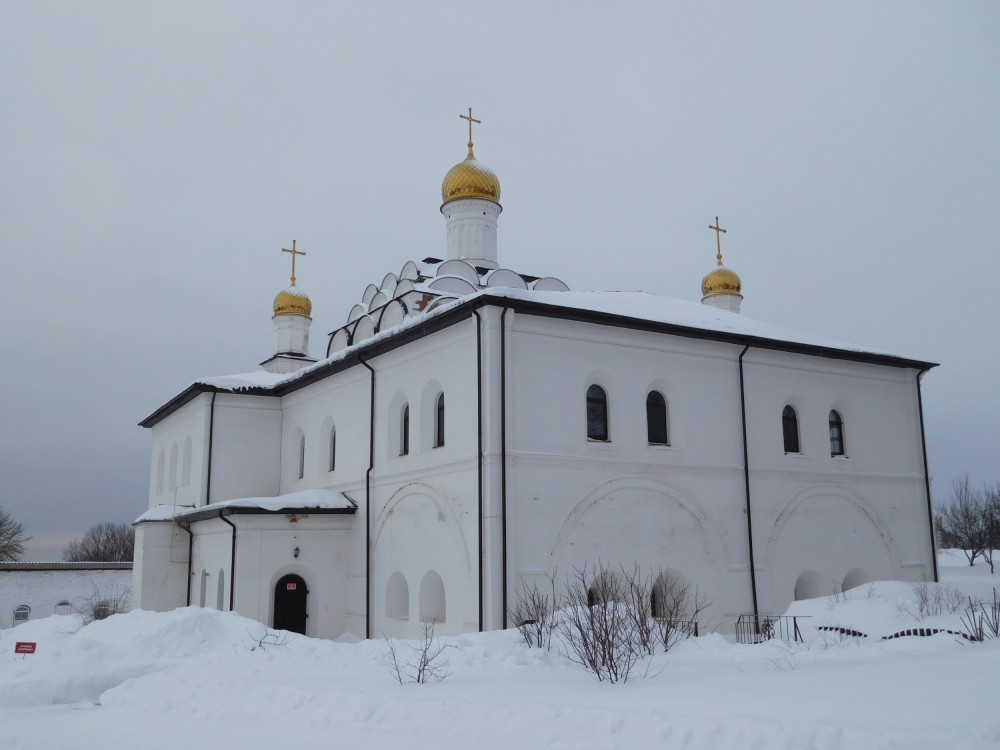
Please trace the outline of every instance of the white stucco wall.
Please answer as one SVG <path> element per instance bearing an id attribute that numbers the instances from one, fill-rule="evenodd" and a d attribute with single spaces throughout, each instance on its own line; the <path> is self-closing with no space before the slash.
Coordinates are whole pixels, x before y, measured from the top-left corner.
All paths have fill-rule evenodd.
<path id="1" fill-rule="evenodd" d="M 29 621 L 55 615 L 60 602 L 67 601 L 71 604 L 73 612 L 85 613 L 90 603 L 105 599 L 121 600 L 126 611 L 131 609 L 134 598 L 131 594 L 132 574 L 131 569 L 45 569 L 46 563 L 33 563 L 31 569 L 11 570 L 0 564 L 0 628 L 13 627 L 13 610 L 22 604 L 30 607 Z"/>

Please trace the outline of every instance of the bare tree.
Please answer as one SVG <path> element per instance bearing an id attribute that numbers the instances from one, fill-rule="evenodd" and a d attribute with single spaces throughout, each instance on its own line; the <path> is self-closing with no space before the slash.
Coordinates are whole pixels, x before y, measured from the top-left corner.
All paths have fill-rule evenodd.
<path id="1" fill-rule="evenodd" d="M 530 588 L 522 578 L 521 585 L 521 593 L 518 603 L 508 611 L 508 616 L 518 629 L 528 646 L 550 649 L 552 636 L 555 629 L 557 602 L 555 590 L 555 572 L 549 577 L 550 593 L 544 593 L 538 589 L 537 584 L 532 583 Z"/>
<path id="2" fill-rule="evenodd" d="M 26 542 L 30 541 L 30 537 L 25 536 L 23 525 L 13 519 L 9 512 L 4 508 L 0 507 L 0 561 L 15 561 L 23 554 Z"/>
<path id="3" fill-rule="evenodd" d="M 423 633 L 421 639 L 409 647 L 415 659 L 405 659 L 399 650 L 396 641 L 388 636 L 384 636 L 389 650 L 384 661 L 399 684 L 412 683 L 421 684 L 434 681 L 440 681 L 452 674 L 448 669 L 449 661 L 445 655 L 446 650 L 456 647 L 435 638 L 435 621 L 431 619 L 423 622 Z"/>
<path id="4" fill-rule="evenodd" d="M 63 551 L 64 560 L 72 562 L 132 562 L 134 557 L 134 528 L 126 523 L 101 522 L 88 529 L 80 539 L 72 541 Z"/>
<path id="5" fill-rule="evenodd" d="M 983 494 L 971 486 L 968 476 L 954 481 L 951 502 L 940 511 L 940 541 L 944 546 L 963 550 L 971 567 L 977 557 L 985 554 L 987 548 L 991 546 L 988 539 L 987 519 L 987 505 Z M 992 562 L 992 553 L 987 559 Z"/>

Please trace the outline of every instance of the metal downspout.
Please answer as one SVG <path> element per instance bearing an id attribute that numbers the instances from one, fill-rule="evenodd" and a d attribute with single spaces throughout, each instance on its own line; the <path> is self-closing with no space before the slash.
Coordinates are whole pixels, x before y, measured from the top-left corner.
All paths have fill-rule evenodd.
<path id="1" fill-rule="evenodd" d="M 191 606 L 191 590 L 192 568 L 193 542 L 194 535 L 188 524 L 179 523 L 178 526 L 188 533 L 189 537 L 188 562 L 186 605 L 184 606 Z"/>
<path id="2" fill-rule="evenodd" d="M 366 524 L 366 573 L 365 577 L 366 587 L 365 603 L 366 611 L 366 639 L 372 639 L 371 583 L 372 561 L 371 536 L 371 476 L 374 465 L 375 440 L 374 436 L 375 416 L 375 397 L 376 391 L 375 370 L 363 359 L 363 354 L 359 354 L 359 362 L 371 373 L 370 388 L 370 449 L 369 464 L 366 474 L 365 484 Z"/>
<path id="3" fill-rule="evenodd" d="M 229 603 L 229 612 L 234 611 L 235 578 L 236 560 L 237 528 L 224 514 L 226 509 L 219 509 L 219 519 L 232 527 L 231 548 L 230 592 Z"/>
<path id="4" fill-rule="evenodd" d="M 743 358 L 751 345 L 746 345 L 740 355 L 739 361 L 741 412 L 744 464 L 744 476 L 746 508 L 750 575 L 752 594 L 753 610 L 756 624 L 759 615 L 753 544 L 750 483 L 747 429 L 744 369 Z"/>
<path id="5" fill-rule="evenodd" d="M 916 379 L 918 402 L 919 421 L 925 486 L 931 547 L 931 554 L 933 574 L 933 582 L 939 582 L 936 542 L 934 528 L 933 510 L 930 483 L 923 415 L 921 383 L 922 378 L 929 368 L 925 368 L 919 371 Z"/>
<path id="6" fill-rule="evenodd" d="M 478 499 L 478 615 L 478 631 L 483 633 L 483 613 L 484 609 L 483 584 L 483 504 L 484 500 L 483 485 L 483 423 L 482 414 L 483 410 L 482 379 L 482 344 L 481 340 L 482 322 L 480 314 L 477 309 L 471 310 L 476 319 L 477 395 L 477 459 L 478 481 L 477 489 Z"/>
<path id="7" fill-rule="evenodd" d="M 500 320 L 500 385 L 501 439 L 501 521 L 502 543 L 502 597 L 503 625 L 505 630 L 508 626 L 508 616 L 507 543 L 507 493 L 506 470 L 507 459 L 506 446 L 506 360 L 505 317 L 509 308 L 504 305 Z"/>

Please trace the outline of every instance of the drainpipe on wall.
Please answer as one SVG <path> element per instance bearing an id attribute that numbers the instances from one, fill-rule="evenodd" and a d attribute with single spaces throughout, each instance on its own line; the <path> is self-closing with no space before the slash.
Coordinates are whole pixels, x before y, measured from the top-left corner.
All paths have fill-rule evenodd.
<path id="1" fill-rule="evenodd" d="M 371 373 L 370 386 L 370 449 L 369 464 L 366 474 L 365 484 L 366 504 L 366 573 L 365 577 L 366 585 L 365 605 L 366 613 L 366 639 L 372 639 L 371 581 L 372 561 L 371 534 L 371 475 L 374 467 L 375 443 L 374 429 L 375 425 L 375 399 L 376 391 L 375 370 L 363 359 L 363 354 L 359 354 L 359 362 Z"/>
<path id="2" fill-rule="evenodd" d="M 933 582 L 939 582 L 936 542 L 934 528 L 933 510 L 930 483 L 923 415 L 921 384 L 922 378 L 930 368 L 924 368 L 918 372 L 916 380 L 917 389 L 919 422 L 923 463 L 924 478 L 927 506 L 931 548 L 931 555 L 933 575 Z"/>
<path id="3" fill-rule="evenodd" d="M 187 581 L 186 606 L 191 606 L 191 590 L 193 547 L 193 543 L 194 535 L 190 528 L 190 526 L 179 522 L 178 526 L 188 533 L 189 537 L 188 562 L 187 567 Z"/>
<path id="4" fill-rule="evenodd" d="M 482 344 L 481 340 L 482 322 L 478 308 L 471 310 L 476 319 L 477 419 L 477 458 L 478 480 L 477 490 L 478 498 L 478 626 L 479 632 L 483 632 L 483 612 L 484 608 L 483 593 L 483 477 L 483 427 L 482 410 Z"/>
<path id="5" fill-rule="evenodd" d="M 226 509 L 220 509 L 219 514 L 219 519 L 223 521 L 232 528 L 231 547 L 230 593 L 229 602 L 229 611 L 234 611 L 235 578 L 236 560 L 237 528 L 224 514 Z"/>
<path id="6" fill-rule="evenodd" d="M 508 626 L 508 610 L 507 531 L 507 494 L 506 471 L 507 460 L 506 447 L 506 360 L 505 317 L 509 308 L 504 305 L 500 320 L 500 406 L 501 428 L 501 519 L 502 547 L 502 599 L 503 625 L 505 630 Z"/>
<path id="7" fill-rule="evenodd" d="M 747 528 L 751 589 L 755 624 L 759 615 L 753 546 L 750 481 L 746 411 L 745 386 L 743 359 L 751 345 L 746 345 L 739 356 L 740 391 L 742 431 L 744 462 L 744 476 L 746 507 Z"/>
<path id="8" fill-rule="evenodd" d="M 211 503 L 211 494 L 212 460 L 214 433 L 214 410 L 217 393 L 213 391 L 210 407 L 210 418 L 208 444 L 208 452 L 206 472 L 206 484 L 205 505 Z"/>

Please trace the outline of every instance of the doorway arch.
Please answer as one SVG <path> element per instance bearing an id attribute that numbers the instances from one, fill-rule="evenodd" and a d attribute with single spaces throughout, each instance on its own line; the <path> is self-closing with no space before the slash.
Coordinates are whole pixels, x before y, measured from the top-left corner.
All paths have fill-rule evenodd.
<path id="1" fill-rule="evenodd" d="M 303 578 L 297 575 L 289 574 L 279 579 L 275 586 L 272 625 L 275 629 L 281 629 L 305 635 L 306 631 L 308 589 Z"/>

